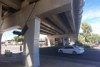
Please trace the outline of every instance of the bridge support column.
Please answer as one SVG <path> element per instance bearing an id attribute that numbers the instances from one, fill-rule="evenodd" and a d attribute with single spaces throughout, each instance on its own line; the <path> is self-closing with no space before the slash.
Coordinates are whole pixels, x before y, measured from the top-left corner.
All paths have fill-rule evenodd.
<path id="1" fill-rule="evenodd" d="M 1 43 L 2 35 L 1 31 L 2 21 L 2 4 L 0 2 L 0 56 L 1 54 Z"/>
<path id="2" fill-rule="evenodd" d="M 0 56 L 1 54 L 1 44 L 2 34 L 0 32 Z"/>
<path id="3" fill-rule="evenodd" d="M 47 42 L 48 46 L 51 46 L 50 37 L 47 36 Z"/>
<path id="4" fill-rule="evenodd" d="M 70 38 L 71 43 L 72 42 L 76 42 L 77 41 L 77 37 L 73 36 L 71 37 Z"/>
<path id="5" fill-rule="evenodd" d="M 55 44 L 55 38 L 50 36 L 47 36 L 48 44 L 48 46 L 54 46 Z"/>
<path id="6" fill-rule="evenodd" d="M 69 38 L 67 37 L 63 37 L 63 44 L 64 46 L 68 46 L 69 44 Z"/>
<path id="7" fill-rule="evenodd" d="M 25 66 L 28 67 L 39 67 L 40 65 L 39 52 L 39 42 L 40 28 L 40 22 L 41 22 L 39 18 L 35 17 L 35 19 L 27 23 L 28 27 L 28 29 L 24 36 L 25 40 L 25 42 L 23 43 L 25 43 L 24 47 L 25 57 Z"/>
<path id="8" fill-rule="evenodd" d="M 64 36 L 63 39 L 63 46 L 67 45 L 66 44 Z"/>

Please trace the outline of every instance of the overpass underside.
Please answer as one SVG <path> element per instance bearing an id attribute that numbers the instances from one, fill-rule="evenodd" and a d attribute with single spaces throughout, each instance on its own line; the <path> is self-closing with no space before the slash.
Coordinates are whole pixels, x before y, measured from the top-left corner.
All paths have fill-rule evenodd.
<path id="1" fill-rule="evenodd" d="M 2 35 L 5 31 L 10 30 L 16 28 L 18 28 L 24 30 L 24 34 L 23 34 L 25 39 L 24 40 L 24 50 L 23 54 L 25 58 L 25 61 L 26 67 L 36 67 L 40 66 L 39 59 L 39 34 L 45 34 L 49 36 L 49 38 L 59 38 L 64 37 L 62 38 L 68 37 L 72 37 L 73 40 L 77 40 L 77 36 L 79 31 L 81 20 L 83 10 L 82 8 L 84 4 L 84 1 L 82 0 L 8 0 L 0 0 L 0 35 L 2 38 Z M 27 25 L 28 29 L 23 29 L 26 27 Z"/>

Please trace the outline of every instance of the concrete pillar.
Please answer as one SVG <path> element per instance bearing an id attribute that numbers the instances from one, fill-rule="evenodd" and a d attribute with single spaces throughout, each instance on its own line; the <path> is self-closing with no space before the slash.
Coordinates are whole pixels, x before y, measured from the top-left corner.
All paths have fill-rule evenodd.
<path id="1" fill-rule="evenodd" d="M 69 44 L 69 38 L 67 37 L 63 37 L 63 44 L 64 46 L 68 46 Z"/>
<path id="2" fill-rule="evenodd" d="M 28 5 L 29 5 L 29 1 L 28 0 L 24 0 L 22 3 L 21 7 L 23 8 L 24 7 Z"/>
<path id="3" fill-rule="evenodd" d="M 27 26 L 28 24 L 28 29 L 24 36 L 25 40 L 25 46 L 24 44 L 25 47 L 24 48 L 25 56 L 26 60 L 25 58 L 25 63 L 26 67 L 39 67 L 40 65 L 39 52 L 39 42 L 40 28 L 40 22 L 41 22 L 39 18 L 35 17 L 35 19 L 29 22 L 28 22 Z"/>
<path id="4" fill-rule="evenodd" d="M 77 40 L 77 37 L 73 35 L 73 36 L 70 37 L 70 42 L 72 46 Z"/>
<path id="5" fill-rule="evenodd" d="M 1 44 L 2 34 L 0 32 L 0 56 L 1 54 Z"/>
<path id="6" fill-rule="evenodd" d="M 1 31 L 2 21 L 2 4 L 0 2 L 0 56 L 1 54 L 1 43 L 2 35 Z"/>
<path id="7" fill-rule="evenodd" d="M 50 39 L 49 35 L 48 37 L 47 35 L 47 42 L 48 46 L 51 46 Z"/>
<path id="8" fill-rule="evenodd" d="M 55 46 L 55 38 L 52 38 L 53 44 L 52 42 L 52 46 Z"/>
<path id="9" fill-rule="evenodd" d="M 55 37 L 53 37 L 50 35 L 47 36 L 48 46 L 55 46 Z"/>
<path id="10" fill-rule="evenodd" d="M 63 46 L 67 45 L 66 44 L 64 36 L 63 39 Z"/>
<path id="11" fill-rule="evenodd" d="M 70 41 L 72 42 L 76 42 L 77 40 L 77 38 L 75 37 L 70 37 Z"/>
<path id="12" fill-rule="evenodd" d="M 0 2 L 0 26 L 1 28 L 2 19 L 1 21 L 2 17 L 2 4 Z"/>

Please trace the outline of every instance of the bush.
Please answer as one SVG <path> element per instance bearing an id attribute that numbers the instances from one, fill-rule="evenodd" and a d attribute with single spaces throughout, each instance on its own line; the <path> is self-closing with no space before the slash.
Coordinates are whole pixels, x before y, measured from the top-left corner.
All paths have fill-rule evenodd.
<path id="1" fill-rule="evenodd" d="M 88 48 L 92 48 L 94 46 L 91 44 L 84 44 L 84 47 Z"/>
<path id="2" fill-rule="evenodd" d="M 11 50 L 5 50 L 5 56 L 10 57 L 12 56 L 12 52 L 9 51 Z"/>

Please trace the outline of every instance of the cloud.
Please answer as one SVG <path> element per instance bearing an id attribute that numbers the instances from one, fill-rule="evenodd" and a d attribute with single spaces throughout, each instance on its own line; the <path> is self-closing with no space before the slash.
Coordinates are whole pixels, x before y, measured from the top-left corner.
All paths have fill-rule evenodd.
<path id="1" fill-rule="evenodd" d="M 93 32 L 93 33 L 98 34 L 100 35 L 100 5 L 99 7 L 100 1 L 99 0 L 95 1 L 97 0 L 90 0 L 92 1 L 86 0 L 85 3 L 85 4 L 83 8 L 84 9 L 82 17 L 82 22 L 87 22 L 91 25 Z"/>
<path id="2" fill-rule="evenodd" d="M 93 9 L 89 9 L 89 10 L 84 12 L 83 14 L 82 21 L 83 21 L 91 19 L 100 18 L 100 8 L 97 8 Z"/>
<path id="3" fill-rule="evenodd" d="M 100 35 L 100 7 L 96 8 L 89 8 L 89 9 L 84 11 L 82 19 L 82 22 L 86 21 L 87 22 L 91 25 L 93 32 L 93 33 L 98 34 Z"/>
<path id="4" fill-rule="evenodd" d="M 100 23 L 92 23 L 90 24 L 93 30 L 93 33 L 98 34 L 100 35 Z"/>
<path id="5" fill-rule="evenodd" d="M 90 24 L 92 28 L 94 34 L 99 34 L 100 36 L 100 23 L 92 23 Z M 81 28 L 80 27 L 80 31 L 78 32 L 82 33 L 83 32 Z"/>
<path id="6" fill-rule="evenodd" d="M 79 32 L 82 33 L 83 33 L 83 30 L 80 28 Z"/>

